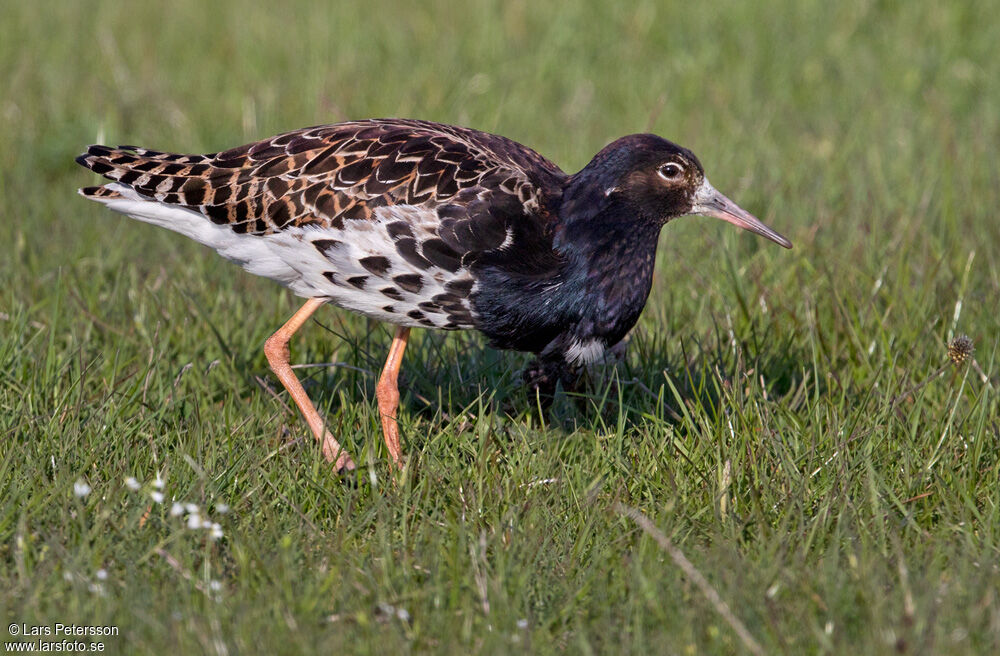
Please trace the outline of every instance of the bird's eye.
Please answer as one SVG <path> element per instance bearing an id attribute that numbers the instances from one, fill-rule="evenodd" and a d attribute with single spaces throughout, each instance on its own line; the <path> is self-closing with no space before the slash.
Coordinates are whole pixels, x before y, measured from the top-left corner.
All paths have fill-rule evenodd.
<path id="1" fill-rule="evenodd" d="M 683 169 L 678 163 L 671 162 L 661 166 L 658 172 L 660 176 L 669 181 L 676 181 L 683 175 Z"/>

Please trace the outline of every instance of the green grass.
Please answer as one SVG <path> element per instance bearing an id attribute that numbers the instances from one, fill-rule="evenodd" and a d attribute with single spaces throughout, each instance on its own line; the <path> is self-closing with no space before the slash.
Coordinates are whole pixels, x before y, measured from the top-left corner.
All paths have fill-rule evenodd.
<path id="1" fill-rule="evenodd" d="M 6 3 L 0 19 L 0 606 L 8 622 L 53 626 L 55 622 L 117 625 L 121 634 L 104 642 L 110 653 L 560 652 L 705 654 L 746 653 L 746 647 L 687 575 L 614 504 L 637 507 L 668 535 L 770 654 L 984 654 L 1000 650 L 999 366 L 1000 209 L 1000 20 L 989 2 L 590 3 L 573 6 L 515 1 L 453 3 Z M 374 381 L 391 336 L 387 328 L 334 309 L 321 311 L 291 345 L 295 362 L 349 364 L 300 370 L 320 408 L 361 465 L 346 485 L 332 473 L 267 368 L 262 343 L 294 310 L 298 301 L 269 281 L 255 279 L 182 237 L 114 215 L 74 194 L 95 179 L 71 160 L 95 140 L 203 153 L 318 122 L 395 114 L 462 124 L 510 135 L 574 171 L 614 137 L 650 129 L 697 151 L 717 187 L 794 241 L 792 252 L 708 219 L 685 218 L 664 229 L 653 293 L 621 365 L 594 372 L 588 394 L 560 400 L 542 419 L 518 384 L 525 356 L 491 351 L 478 336 L 418 332 L 404 361 L 402 422 L 409 469 L 392 477 L 372 401 Z M 217 542 L 168 513 L 172 499 L 197 504 L 225 533 Z M 976 341 L 976 364 L 945 368 L 947 340 L 965 332 Z M 159 471 L 167 503 L 149 501 Z M 84 499 L 72 494 L 78 479 L 93 487 Z M 386 615 L 387 605 L 407 611 L 409 621 Z"/>

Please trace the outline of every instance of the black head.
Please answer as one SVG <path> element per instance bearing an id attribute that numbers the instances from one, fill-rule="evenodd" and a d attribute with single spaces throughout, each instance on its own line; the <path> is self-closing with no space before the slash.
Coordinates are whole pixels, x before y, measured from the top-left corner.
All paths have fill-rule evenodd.
<path id="1" fill-rule="evenodd" d="M 602 149 L 585 168 L 571 178 L 563 199 L 569 208 L 584 211 L 583 205 L 589 205 L 590 213 L 599 207 L 616 207 L 632 215 L 637 220 L 662 224 L 674 218 L 688 214 L 697 214 L 719 218 L 761 235 L 787 248 L 792 246 L 788 240 L 739 207 L 711 186 L 697 157 L 685 148 L 652 134 L 637 134 L 620 138 Z"/>

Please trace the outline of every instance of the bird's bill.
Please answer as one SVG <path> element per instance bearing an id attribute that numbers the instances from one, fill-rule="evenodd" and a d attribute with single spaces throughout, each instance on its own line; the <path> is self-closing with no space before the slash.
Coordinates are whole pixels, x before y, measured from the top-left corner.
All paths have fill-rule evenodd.
<path id="1" fill-rule="evenodd" d="M 706 179 L 695 193 L 692 213 L 721 219 L 744 229 L 762 236 L 786 248 L 791 248 L 792 244 L 789 240 L 761 222 L 755 217 L 741 208 L 731 200 L 719 192 Z"/>

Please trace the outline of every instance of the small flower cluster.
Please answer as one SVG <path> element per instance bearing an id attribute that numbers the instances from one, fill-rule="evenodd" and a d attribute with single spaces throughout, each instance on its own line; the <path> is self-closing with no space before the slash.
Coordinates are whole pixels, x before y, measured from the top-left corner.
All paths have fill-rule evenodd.
<path id="1" fill-rule="evenodd" d="M 102 567 L 95 572 L 93 579 L 81 574 L 75 574 L 71 571 L 67 570 L 63 572 L 63 580 L 69 583 L 85 583 L 89 592 L 102 597 L 107 596 L 106 592 L 105 583 L 109 577 L 107 570 Z"/>
<path id="2" fill-rule="evenodd" d="M 216 541 L 224 537 L 223 529 L 220 523 L 211 520 L 197 504 L 172 500 L 168 512 L 171 517 L 182 519 L 184 527 L 189 530 L 206 531 L 209 540 Z M 124 487 L 131 492 L 142 495 L 148 494 L 148 505 L 139 524 L 140 528 L 144 525 L 153 505 L 165 504 L 166 498 L 166 483 L 159 472 L 152 481 L 144 483 L 134 477 L 125 478 Z M 70 583 L 78 582 L 86 585 L 91 594 L 106 596 L 106 583 L 109 579 L 109 571 L 102 566 L 91 576 L 76 573 L 66 570 L 63 574 L 64 580 Z M 222 582 L 212 579 L 205 582 L 197 582 L 198 588 L 215 601 L 220 601 L 223 588 Z M 84 478 L 78 478 L 72 485 L 72 494 L 79 499 L 86 499 L 94 490 Z M 180 572 L 186 579 L 193 580 L 193 576 L 182 569 L 179 563 L 160 549 L 169 564 Z M 229 514 L 230 506 L 221 502 L 215 504 L 215 512 L 221 515 Z"/>
<path id="3" fill-rule="evenodd" d="M 186 527 L 191 530 L 207 530 L 209 539 L 214 540 L 221 539 L 224 535 L 221 524 L 210 520 L 202 511 L 197 504 L 178 501 L 173 501 L 169 511 L 170 516 L 185 519 Z M 165 500 L 165 483 L 158 472 L 155 479 L 150 483 L 149 497 L 153 503 L 162 504 Z M 132 491 L 137 492 L 143 489 L 144 485 L 133 477 L 127 477 L 125 481 L 125 487 Z M 220 514 L 227 514 L 229 510 L 229 505 L 219 502 L 216 506 L 216 511 Z"/>
<path id="4" fill-rule="evenodd" d="M 187 528 L 193 530 L 204 529 L 209 531 L 209 536 L 213 541 L 223 537 L 222 527 L 219 523 L 211 521 L 207 518 L 202 517 L 201 510 L 196 504 L 190 503 L 183 503 L 174 501 L 170 510 L 170 515 L 174 517 L 181 517 L 186 515 L 186 522 Z"/>

